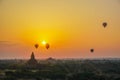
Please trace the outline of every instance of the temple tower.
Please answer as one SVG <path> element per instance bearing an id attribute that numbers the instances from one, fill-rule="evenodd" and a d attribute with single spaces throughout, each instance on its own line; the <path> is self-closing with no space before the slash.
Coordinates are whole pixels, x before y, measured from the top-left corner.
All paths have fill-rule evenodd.
<path id="1" fill-rule="evenodd" d="M 35 60 L 34 52 L 32 52 L 31 57 L 28 62 L 29 65 L 37 65 L 38 63 L 36 59 Z"/>

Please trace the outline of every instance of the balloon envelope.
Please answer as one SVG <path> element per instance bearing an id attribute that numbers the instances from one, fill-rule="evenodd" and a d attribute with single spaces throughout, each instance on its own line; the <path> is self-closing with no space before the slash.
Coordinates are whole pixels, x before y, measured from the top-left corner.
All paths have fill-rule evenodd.
<path id="1" fill-rule="evenodd" d="M 39 47 L 39 44 L 36 44 L 34 45 L 36 49 Z"/>
<path id="2" fill-rule="evenodd" d="M 91 49 L 90 52 L 94 52 L 94 49 Z"/>
<path id="3" fill-rule="evenodd" d="M 46 47 L 47 50 L 50 46 L 47 42 Z"/>
<path id="4" fill-rule="evenodd" d="M 107 24 L 106 22 L 103 22 L 103 26 L 104 28 L 108 25 Z"/>

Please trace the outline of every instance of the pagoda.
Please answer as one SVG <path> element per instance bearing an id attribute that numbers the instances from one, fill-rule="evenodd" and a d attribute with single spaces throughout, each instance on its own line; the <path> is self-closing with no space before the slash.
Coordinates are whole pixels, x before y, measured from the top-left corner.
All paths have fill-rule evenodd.
<path id="1" fill-rule="evenodd" d="M 35 60 L 34 52 L 32 52 L 31 57 L 28 62 L 28 65 L 37 65 L 38 63 L 36 59 Z"/>

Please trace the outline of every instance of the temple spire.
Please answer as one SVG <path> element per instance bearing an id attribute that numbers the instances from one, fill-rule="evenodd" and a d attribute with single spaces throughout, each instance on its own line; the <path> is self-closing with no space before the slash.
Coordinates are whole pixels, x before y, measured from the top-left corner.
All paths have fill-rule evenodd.
<path id="1" fill-rule="evenodd" d="M 32 60 L 35 59 L 34 52 L 32 52 L 31 57 Z"/>
<path id="2" fill-rule="evenodd" d="M 29 67 L 30 65 L 33 66 L 38 64 L 38 63 L 36 59 L 35 60 L 34 52 L 32 52 L 31 57 L 28 61 Z"/>

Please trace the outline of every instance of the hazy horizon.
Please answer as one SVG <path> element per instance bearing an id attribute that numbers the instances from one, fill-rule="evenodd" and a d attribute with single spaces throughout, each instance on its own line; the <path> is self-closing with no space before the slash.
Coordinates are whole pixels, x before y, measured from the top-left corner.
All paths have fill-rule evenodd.
<path id="1" fill-rule="evenodd" d="M 50 58 L 48 57 L 59 58 L 112 58 L 120 58 L 120 21 L 120 1 L 118 0 L 0 0 L 0 59 L 29 59 L 32 52 L 34 52 L 35 55 L 37 59 Z M 44 43 L 43 45 L 43 41 L 50 44 L 50 48 L 46 49 Z M 107 22 L 107 27 L 105 28 L 102 26 L 103 22 Z M 39 43 L 39 47 L 37 49 L 33 46 L 37 43 L 38 45 Z M 93 53 L 90 52 L 90 49 L 94 49 Z"/>

